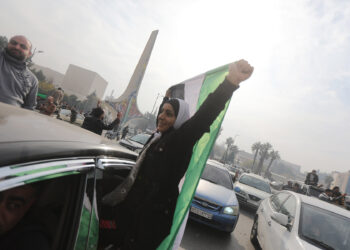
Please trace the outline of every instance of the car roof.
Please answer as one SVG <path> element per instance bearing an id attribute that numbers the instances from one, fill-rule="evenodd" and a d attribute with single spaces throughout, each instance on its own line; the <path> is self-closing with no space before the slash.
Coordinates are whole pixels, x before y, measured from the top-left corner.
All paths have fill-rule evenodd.
<path id="1" fill-rule="evenodd" d="M 266 179 L 259 175 L 251 173 L 243 173 L 241 176 L 247 175 L 255 178 L 259 179 L 268 183 L 271 182 L 267 179 Z"/>
<path id="2" fill-rule="evenodd" d="M 228 171 L 224 166 L 223 164 L 215 160 L 209 159 L 207 160 L 207 164 L 218 168 L 223 169 L 223 170 Z"/>
<path id="3" fill-rule="evenodd" d="M 72 124 L 59 120 L 54 117 L 47 116 L 33 111 L 20 108 L 6 104 L 0 102 L 0 166 L 27 161 L 43 159 L 51 157 L 65 157 L 80 156 L 107 155 L 116 156 L 131 159 L 136 159 L 136 154 L 120 146 L 103 144 L 102 137 Z"/>
<path id="4" fill-rule="evenodd" d="M 292 194 L 299 198 L 303 203 L 318 207 L 347 217 L 350 218 L 350 211 L 348 211 L 344 208 L 338 206 L 319 199 L 315 197 L 311 196 L 309 196 L 297 193 L 290 191 L 285 191 L 287 190 L 281 192 L 287 192 Z"/>

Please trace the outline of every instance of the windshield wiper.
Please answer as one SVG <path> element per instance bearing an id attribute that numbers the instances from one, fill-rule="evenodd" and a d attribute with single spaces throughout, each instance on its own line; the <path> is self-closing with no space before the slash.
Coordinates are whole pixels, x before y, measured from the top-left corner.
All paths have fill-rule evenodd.
<path id="1" fill-rule="evenodd" d="M 328 250 L 334 250 L 334 248 L 323 242 L 307 236 L 303 235 L 303 237 L 316 244 L 323 247 L 324 248 Z"/>

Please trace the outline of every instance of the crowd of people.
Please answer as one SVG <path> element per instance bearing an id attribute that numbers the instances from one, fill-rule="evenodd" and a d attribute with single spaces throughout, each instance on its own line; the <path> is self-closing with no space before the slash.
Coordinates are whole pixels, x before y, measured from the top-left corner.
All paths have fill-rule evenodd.
<path id="1" fill-rule="evenodd" d="M 319 179 L 316 170 L 313 170 L 307 174 L 304 184 L 310 186 L 312 186 L 315 191 L 315 195 L 320 199 L 327 202 L 342 206 L 344 205 L 345 198 L 347 194 L 346 193 L 342 194 L 339 187 L 335 186 L 331 189 L 327 188 L 323 190 L 323 186 L 318 184 Z M 306 188 L 303 188 L 301 184 L 295 181 L 296 182 L 290 181 L 288 181 L 287 184 L 282 187 L 283 190 L 289 190 L 298 193 L 303 194 L 307 194 L 306 191 L 307 192 Z M 312 194 L 308 194 L 309 195 L 315 196 Z"/>

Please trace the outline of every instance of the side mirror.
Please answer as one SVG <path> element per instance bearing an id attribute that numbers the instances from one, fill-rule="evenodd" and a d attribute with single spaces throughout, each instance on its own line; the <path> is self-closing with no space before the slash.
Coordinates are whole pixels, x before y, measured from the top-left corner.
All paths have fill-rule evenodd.
<path id="1" fill-rule="evenodd" d="M 271 215 L 271 219 L 272 219 L 281 225 L 285 227 L 289 230 L 290 230 L 289 228 L 290 226 L 288 222 L 288 216 L 284 214 L 276 212 Z"/>
<path id="2" fill-rule="evenodd" d="M 237 185 L 234 189 L 235 192 L 239 193 L 241 190 Z"/>

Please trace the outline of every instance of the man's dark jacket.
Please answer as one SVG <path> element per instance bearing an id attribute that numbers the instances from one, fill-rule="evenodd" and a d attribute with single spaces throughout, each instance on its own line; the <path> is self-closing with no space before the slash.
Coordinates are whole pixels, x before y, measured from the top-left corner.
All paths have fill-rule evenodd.
<path id="1" fill-rule="evenodd" d="M 84 128 L 90 131 L 99 135 L 101 135 L 103 130 L 110 130 L 112 129 L 119 124 L 120 121 L 117 117 L 111 124 L 107 125 L 101 120 L 93 116 L 89 116 L 85 118 L 83 124 L 82 123 L 82 128 Z"/>
<path id="2" fill-rule="evenodd" d="M 158 141 L 149 146 L 135 182 L 128 195 L 125 201 L 121 203 L 122 217 L 119 222 L 121 228 L 125 228 L 124 243 L 123 249 L 156 249 L 163 239 L 169 234 L 177 200 L 179 194 L 178 185 L 185 173 L 189 164 L 191 158 L 194 145 L 202 136 L 206 132 L 210 132 L 210 126 L 224 108 L 236 87 L 226 80 L 211 94 L 210 94 L 195 114 L 178 129 L 170 129 L 162 135 Z"/>

